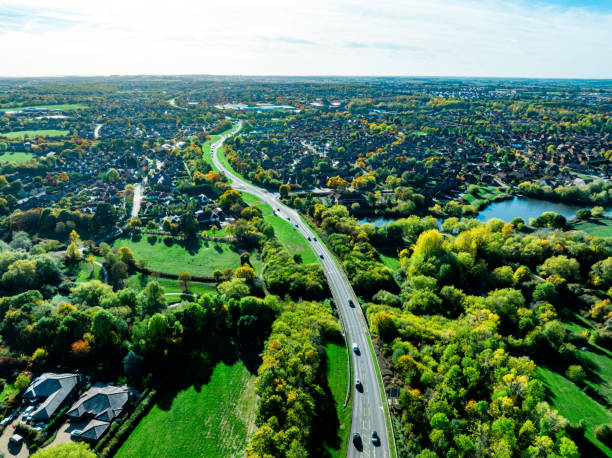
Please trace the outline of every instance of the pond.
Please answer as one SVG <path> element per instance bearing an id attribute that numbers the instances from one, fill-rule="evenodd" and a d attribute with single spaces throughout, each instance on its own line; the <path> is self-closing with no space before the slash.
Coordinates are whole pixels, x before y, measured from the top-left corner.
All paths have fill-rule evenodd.
<path id="1" fill-rule="evenodd" d="M 396 219 L 382 217 L 378 217 L 376 218 L 364 218 L 359 221 L 360 224 L 370 223 L 377 227 L 380 227 L 390 223 L 396 220 Z"/>
<path id="2" fill-rule="evenodd" d="M 515 197 L 511 199 L 499 202 L 495 202 L 489 205 L 478 214 L 477 219 L 481 221 L 487 221 L 493 218 L 498 218 L 508 222 L 517 217 L 521 217 L 528 225 L 530 218 L 535 218 L 546 212 L 554 212 L 562 215 L 569 220 L 575 216 L 577 211 L 582 208 L 591 208 L 578 205 L 554 202 L 526 197 Z"/>

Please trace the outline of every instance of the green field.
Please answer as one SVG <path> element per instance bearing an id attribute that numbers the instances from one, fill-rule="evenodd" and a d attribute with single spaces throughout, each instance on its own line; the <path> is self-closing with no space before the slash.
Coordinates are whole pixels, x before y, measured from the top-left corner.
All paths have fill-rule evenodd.
<path id="1" fill-rule="evenodd" d="M 262 202 L 262 200 L 258 197 L 249 193 L 243 191 L 241 192 L 242 198 L 247 204 L 251 205 Z"/>
<path id="2" fill-rule="evenodd" d="M 163 278 L 158 278 L 154 279 L 147 275 L 137 273 L 128 277 L 128 286 L 138 291 L 142 290 L 146 286 L 149 281 L 155 280 L 160 284 L 166 293 L 181 293 L 184 291 L 183 286 L 178 280 Z M 207 293 L 216 293 L 216 286 L 212 283 L 193 282 L 189 282 L 189 292 L 198 294 L 198 296 Z M 180 296 L 167 296 L 167 302 L 176 302 L 180 300 Z"/>
<path id="3" fill-rule="evenodd" d="M 538 366 L 536 374 L 549 390 L 551 405 L 572 423 L 576 423 L 583 419 L 586 423 L 585 437 L 590 442 L 582 446 L 597 448 L 607 456 L 612 457 L 612 448 L 607 447 L 594 437 L 593 431 L 596 426 L 603 423 L 612 423 L 612 412 L 606 406 L 612 404 L 612 353 L 592 342 L 588 344 L 589 351 L 579 351 L 579 355 L 588 373 L 588 377 L 585 388 L 579 387 L 553 368 Z M 590 328 L 590 324 L 578 315 L 574 315 L 563 323 L 570 332 L 577 333 Z"/>
<path id="4" fill-rule="evenodd" d="M 490 200 L 494 198 L 498 195 L 502 193 L 499 187 L 491 186 L 479 186 L 478 193 L 477 191 L 477 196 L 467 193 L 467 192 L 463 194 L 463 198 L 471 204 L 478 200 L 485 199 Z"/>
<path id="5" fill-rule="evenodd" d="M 603 217 L 601 218 L 592 218 L 588 220 L 576 222 L 571 224 L 571 229 L 583 231 L 590 235 L 602 237 L 612 237 L 612 218 Z"/>
<path id="6" fill-rule="evenodd" d="M 383 263 L 384 264 L 393 271 L 397 270 L 399 266 L 400 262 L 398 257 L 394 256 L 390 256 L 379 252 L 379 254 L 380 258 Z"/>
<path id="7" fill-rule="evenodd" d="M 264 220 L 270 223 L 274 227 L 275 235 L 291 254 L 301 254 L 303 263 L 306 264 L 318 262 L 318 257 L 306 239 L 300 234 L 298 230 L 287 221 L 273 214 L 273 208 L 268 204 L 259 204 L 255 206 L 262 210 Z"/>
<path id="8" fill-rule="evenodd" d="M 147 261 L 147 268 L 168 273 L 178 274 L 182 271 L 186 271 L 195 276 L 212 276 L 212 272 L 216 269 L 235 268 L 240 267 L 240 257 L 238 252 L 234 250 L 233 245 L 226 243 L 206 241 L 199 240 L 197 245 L 188 249 L 177 239 L 149 235 L 131 238 L 125 237 L 119 238 L 113 243 L 113 247 L 127 246 L 133 251 L 136 259 L 143 259 Z"/>
<path id="9" fill-rule="evenodd" d="M 347 384 L 351 383 L 347 360 L 347 351 L 346 347 L 335 344 L 327 344 L 325 348 L 327 359 L 327 379 L 335 404 L 340 428 L 339 432 L 340 442 L 340 448 L 336 450 L 330 450 L 332 456 L 340 458 L 346 456 L 346 449 L 351 428 L 352 410 L 352 397 L 349 401 L 345 409 L 344 406 L 347 390 Z"/>
<path id="10" fill-rule="evenodd" d="M 29 130 L 19 131 L 0 133 L 0 136 L 4 136 L 10 139 L 13 139 L 28 136 L 31 138 L 38 136 L 49 137 L 61 137 L 65 136 L 69 134 L 69 130 L 62 130 L 48 129 L 46 130 Z"/>
<path id="11" fill-rule="evenodd" d="M 250 436 L 254 431 L 254 422 L 256 403 L 256 397 L 254 389 L 255 376 L 248 372 L 242 361 L 229 365 L 222 363 L 217 364 L 207 384 L 198 389 L 192 386 L 179 392 L 173 399 L 154 405 L 150 412 L 141 421 L 117 453 L 116 457 L 242 457 Z"/>
<path id="12" fill-rule="evenodd" d="M 1 109 L 3 110 L 30 109 L 34 108 L 39 109 L 58 110 L 65 111 L 69 111 L 88 108 L 86 105 L 80 104 L 56 104 L 54 105 L 44 105 L 22 106 L 2 106 Z"/>
<path id="13" fill-rule="evenodd" d="M 25 163 L 35 156 L 25 152 L 6 152 L 0 155 L 0 162 L 8 162 Z"/>

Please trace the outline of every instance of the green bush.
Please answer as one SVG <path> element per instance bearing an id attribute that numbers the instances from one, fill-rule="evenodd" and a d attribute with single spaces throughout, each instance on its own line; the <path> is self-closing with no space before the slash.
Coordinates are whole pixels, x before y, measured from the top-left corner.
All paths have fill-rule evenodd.
<path id="1" fill-rule="evenodd" d="M 612 446 L 612 424 L 602 424 L 604 425 L 599 425 L 594 429 L 594 433 L 595 437 L 603 443 L 609 446 Z"/>

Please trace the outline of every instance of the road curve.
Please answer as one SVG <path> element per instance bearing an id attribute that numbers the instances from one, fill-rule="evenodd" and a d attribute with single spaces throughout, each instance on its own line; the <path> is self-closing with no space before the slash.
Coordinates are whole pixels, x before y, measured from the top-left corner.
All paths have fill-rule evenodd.
<path id="1" fill-rule="evenodd" d="M 358 300 L 345 274 L 332 258 L 322 243 L 318 240 L 313 232 L 301 219 L 295 210 L 284 205 L 280 201 L 279 195 L 250 184 L 226 168 L 218 159 L 218 149 L 228 137 L 238 132 L 242 126 L 241 121 L 232 132 L 221 137 L 211 148 L 211 154 L 214 165 L 230 179 L 234 188 L 255 195 L 273 207 L 277 216 L 289 221 L 308 241 L 320 259 L 324 271 L 351 347 L 355 344 L 359 350 L 359 354 L 352 353 L 353 381 L 359 379 L 364 387 L 360 392 L 352 385 L 353 406 L 351 430 L 347 452 L 347 457 L 390 457 L 390 447 L 385 419 L 386 413 L 378 383 L 377 374 L 372 353 L 368 341 L 367 325 Z M 358 450 L 353 443 L 353 433 L 359 433 L 362 440 L 362 449 Z M 372 431 L 377 431 L 380 441 L 380 446 L 374 446 L 371 441 Z M 349 298 L 353 301 L 356 307 L 349 306 Z"/>

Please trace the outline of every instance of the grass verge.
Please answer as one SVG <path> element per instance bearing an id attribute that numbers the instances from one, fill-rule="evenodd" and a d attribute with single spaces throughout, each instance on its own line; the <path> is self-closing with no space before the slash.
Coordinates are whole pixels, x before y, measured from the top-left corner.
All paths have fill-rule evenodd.
<path id="1" fill-rule="evenodd" d="M 344 406 L 347 389 L 347 384 L 351 385 L 351 374 L 347 360 L 349 356 L 347 348 L 343 345 L 330 343 L 326 345 L 325 349 L 327 357 L 327 379 L 335 404 L 340 427 L 339 431 L 340 443 L 340 448 L 336 450 L 332 449 L 329 450 L 333 457 L 341 458 L 346 456 L 346 451 L 349 439 L 352 417 L 352 396 L 345 408 Z"/>

